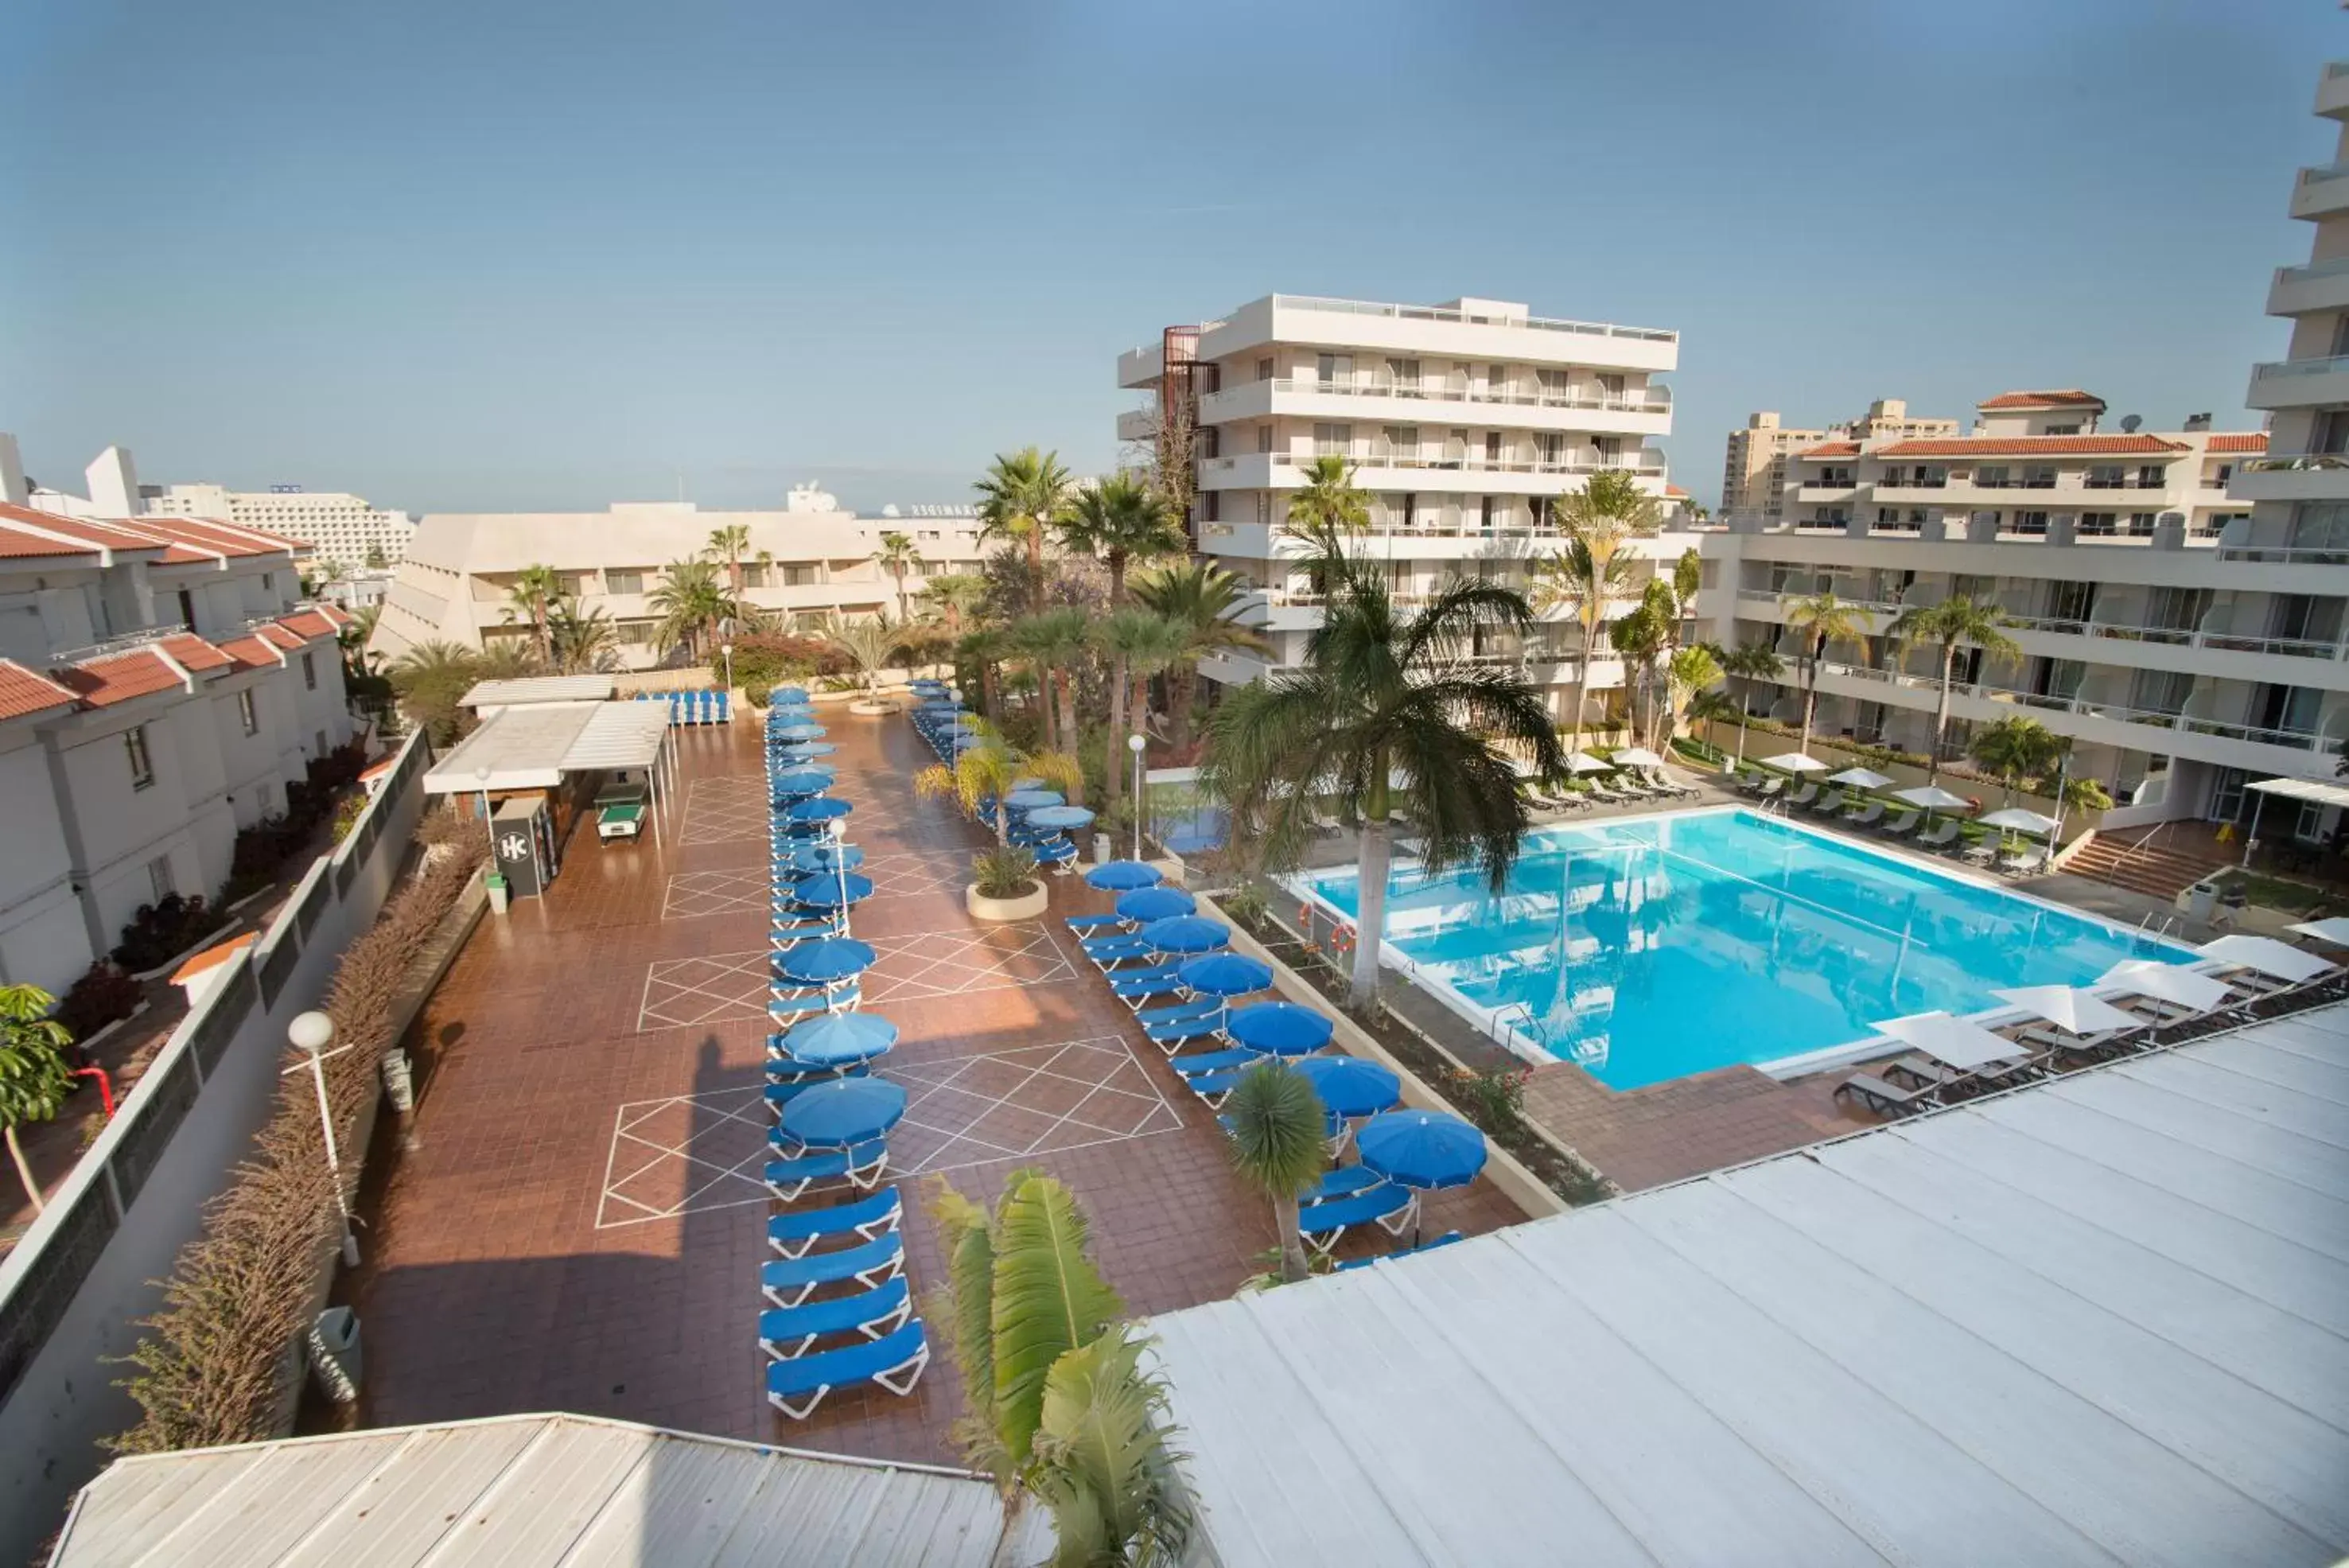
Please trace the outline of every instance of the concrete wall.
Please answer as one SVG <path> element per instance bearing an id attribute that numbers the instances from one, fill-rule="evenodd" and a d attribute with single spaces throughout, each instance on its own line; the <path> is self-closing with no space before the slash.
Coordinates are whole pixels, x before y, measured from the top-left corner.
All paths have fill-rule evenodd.
<path id="1" fill-rule="evenodd" d="M 430 755 L 419 737 L 412 737 L 398 767 L 360 823 L 286 908 L 231 979 L 183 1022 L 46 1210 L 0 1267 L 0 1561 L 25 1562 L 60 1521 L 68 1497 L 104 1464 L 99 1440 L 133 1426 L 140 1412 L 115 1381 L 124 1369 L 110 1364 L 138 1343 L 137 1320 L 155 1313 L 177 1252 L 199 1233 L 202 1207 L 225 1188 L 274 1102 L 290 1019 L 316 1002 L 348 942 L 370 925 L 389 892 L 422 805 L 421 778 Z"/>

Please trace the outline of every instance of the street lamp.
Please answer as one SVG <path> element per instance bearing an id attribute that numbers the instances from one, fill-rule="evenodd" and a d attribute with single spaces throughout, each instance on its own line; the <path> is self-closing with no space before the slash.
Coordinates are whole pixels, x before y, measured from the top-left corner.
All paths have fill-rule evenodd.
<path id="1" fill-rule="evenodd" d="M 342 1258 L 346 1267 L 358 1266 L 359 1251 L 341 1178 L 338 1153 L 322 1063 L 330 1056 L 341 1054 L 348 1046 L 328 1051 L 336 1032 L 333 1019 L 324 1011 L 311 1010 L 296 1015 L 288 1024 L 288 1037 L 293 1045 L 305 1054 L 306 1060 L 283 1071 L 289 1073 L 301 1071 L 306 1065 L 313 1077 L 318 1106 L 326 1156 L 340 1223 Z"/>
<path id="2" fill-rule="evenodd" d="M 838 880 L 840 901 L 839 926 L 843 936 L 849 929 L 849 905 L 847 883 L 848 871 L 845 856 L 846 843 L 846 823 L 844 818 L 835 817 L 830 823 L 827 829 L 831 839 Z"/>
<path id="3" fill-rule="evenodd" d="M 1143 854 L 1143 824 L 1145 802 L 1144 790 L 1144 753 L 1147 742 L 1143 734 L 1137 732 L 1129 736 L 1128 746 L 1133 754 L 1134 770 L 1134 859 L 1141 860 Z"/>
<path id="4" fill-rule="evenodd" d="M 727 690 L 730 692 L 734 685 L 733 674 L 731 663 L 731 645 L 729 641 L 721 644 L 721 650 L 725 663 Z"/>
<path id="5" fill-rule="evenodd" d="M 485 840 L 491 830 L 489 825 L 491 812 L 488 784 L 492 771 L 486 763 L 474 768 L 474 775 L 481 798 L 481 816 L 484 826 Z"/>

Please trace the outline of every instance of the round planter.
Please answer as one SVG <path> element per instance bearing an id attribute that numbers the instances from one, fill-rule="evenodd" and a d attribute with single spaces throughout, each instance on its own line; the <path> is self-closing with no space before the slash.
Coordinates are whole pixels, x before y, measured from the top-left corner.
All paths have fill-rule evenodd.
<path id="1" fill-rule="evenodd" d="M 851 711 L 859 715 L 869 716 L 891 715 L 899 711 L 899 705 L 894 701 L 877 699 L 871 700 L 860 699 L 851 703 Z"/>
<path id="2" fill-rule="evenodd" d="M 999 922 L 1031 919 L 1044 913 L 1049 905 L 1049 892 L 1044 883 L 1040 879 L 1031 883 L 1029 893 L 1011 898 L 991 898 L 980 894 L 976 884 L 966 887 L 966 910 L 973 919 Z"/>

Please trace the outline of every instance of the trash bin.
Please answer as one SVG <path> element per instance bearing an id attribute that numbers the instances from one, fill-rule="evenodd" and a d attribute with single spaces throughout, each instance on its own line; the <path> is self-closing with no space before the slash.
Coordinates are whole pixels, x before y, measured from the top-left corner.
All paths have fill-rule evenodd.
<path id="1" fill-rule="evenodd" d="M 362 1372 L 360 1329 L 355 1313 L 348 1307 L 336 1306 L 318 1313 L 305 1338 L 305 1355 L 313 1377 L 322 1395 L 337 1404 L 349 1405 L 357 1400 Z"/>
<path id="2" fill-rule="evenodd" d="M 1094 865 L 1106 865 L 1112 857 L 1112 843 L 1110 836 L 1104 833 L 1095 833 L 1092 841 L 1092 855 Z"/>
<path id="3" fill-rule="evenodd" d="M 2193 884 L 2181 897 L 2180 902 L 2189 919 L 2193 921 L 2207 924 L 2210 922 L 2217 897 L 2216 883 L 2205 881 Z"/>

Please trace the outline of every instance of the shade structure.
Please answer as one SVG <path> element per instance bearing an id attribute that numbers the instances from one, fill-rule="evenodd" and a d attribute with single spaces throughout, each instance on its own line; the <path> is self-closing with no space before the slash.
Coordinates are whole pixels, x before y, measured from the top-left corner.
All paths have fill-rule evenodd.
<path id="1" fill-rule="evenodd" d="M 1980 826 L 2038 836 L 2044 836 L 2054 832 L 2058 825 L 2053 818 L 2022 808 L 2006 808 L 1988 814 L 1979 819 Z"/>
<path id="2" fill-rule="evenodd" d="M 771 732 L 787 741 L 814 741 L 822 739 L 827 732 L 823 726 L 808 722 L 797 722 L 776 727 Z"/>
<path id="3" fill-rule="evenodd" d="M 2230 965 L 2251 969 L 2258 972 L 2296 985 L 2332 971 L 2338 966 L 2304 950 L 2267 937 L 2238 933 L 2224 936 L 2200 947 L 2202 956 Z"/>
<path id="4" fill-rule="evenodd" d="M 1400 1104 L 1401 1089 L 1399 1075 L 1383 1064 L 1356 1056 L 1308 1055 L 1293 1063 L 1294 1069 L 1309 1079 L 1328 1112 L 1347 1118 L 1376 1115 Z"/>
<path id="5" fill-rule="evenodd" d="M 1164 878 L 1156 868 L 1138 860 L 1118 859 L 1094 867 L 1085 873 L 1083 878 L 1089 886 L 1101 890 L 1122 891 L 1158 887 Z"/>
<path id="6" fill-rule="evenodd" d="M 817 1067 L 842 1066 L 872 1060 L 890 1051 L 899 1037 L 898 1026 L 874 1012 L 854 1012 L 824 1014 L 796 1024 L 782 1036 L 783 1052 L 794 1062 Z"/>
<path id="7" fill-rule="evenodd" d="M 1065 797 L 1058 791 L 1041 787 L 1029 787 L 1011 790 L 1003 796 L 1003 805 L 1009 809 L 1019 811 L 1030 811 L 1056 807 L 1064 804 Z"/>
<path id="8" fill-rule="evenodd" d="M 2231 988 L 2215 977 L 2173 964 L 2152 960 L 2130 960 L 2116 964 L 2098 979 L 2098 986 L 2171 1003 L 2198 1012 L 2208 1011 L 2223 1003 L 2231 993 Z"/>
<path id="9" fill-rule="evenodd" d="M 807 873 L 836 871 L 844 867 L 852 870 L 862 864 L 865 857 L 864 849 L 854 846 L 837 846 L 823 841 L 810 842 L 801 841 L 775 855 L 775 864 L 792 870 Z"/>
<path id="10" fill-rule="evenodd" d="M 1192 914 L 1195 910 L 1196 902 L 1193 896 L 1180 888 L 1161 886 L 1143 888 L 1123 895 L 1116 902 L 1115 910 L 1120 919 L 1140 925 Z"/>
<path id="11" fill-rule="evenodd" d="M 1971 1022 L 1945 1012 L 1932 1012 L 1875 1023 L 1872 1027 L 1885 1034 L 1917 1048 L 1944 1064 L 1964 1072 L 2025 1054 L 2025 1047 Z"/>
<path id="12" fill-rule="evenodd" d="M 1879 790 L 1895 782 L 1891 777 L 1865 767 L 1857 766 L 1831 775 L 1828 783 L 1865 791 Z"/>
<path id="13" fill-rule="evenodd" d="M 794 768 L 777 774 L 770 781 L 771 790 L 777 794 L 809 795 L 819 794 L 832 785 L 836 776 L 832 769 L 821 767 Z"/>
<path id="14" fill-rule="evenodd" d="M 1071 805 L 1055 805 L 1028 811 L 1026 821 L 1033 827 L 1056 831 L 1079 829 L 1092 824 L 1096 814 L 1087 808 Z"/>
<path id="15" fill-rule="evenodd" d="M 2116 1007 L 2085 989 L 2056 985 L 1997 989 L 1992 993 L 2043 1019 L 2071 1034 L 2083 1036 L 2142 1027 L 2145 1021 Z"/>
<path id="16" fill-rule="evenodd" d="M 1570 774 L 1580 775 L 1611 771 L 1613 764 L 1585 751 L 1578 750 L 1568 754 L 1565 761 L 1565 766 Z"/>
<path id="17" fill-rule="evenodd" d="M 1924 785 L 1896 792 L 1894 798 L 1924 811 L 1944 811 L 1966 809 L 1972 804 L 1970 800 L 1935 785 Z"/>
<path id="18" fill-rule="evenodd" d="M 868 877 L 838 871 L 823 871 L 805 877 L 793 885 L 791 890 L 792 898 L 802 906 L 819 909 L 832 909 L 855 904 L 874 895 L 874 884 Z"/>
<path id="19" fill-rule="evenodd" d="M 1318 1051 L 1329 1042 L 1335 1029 L 1332 1021 L 1321 1013 L 1292 1002 L 1277 1001 L 1253 1004 L 1230 1012 L 1225 1019 L 1225 1033 L 1238 1045 L 1261 1054 L 1283 1056 L 1304 1056 Z"/>
<path id="20" fill-rule="evenodd" d="M 832 754 L 837 751 L 837 745 L 827 742 L 807 742 L 792 743 L 778 749 L 778 760 L 797 763 Z"/>
<path id="21" fill-rule="evenodd" d="M 2285 929 L 2296 934 L 2305 936 L 2330 946 L 2349 947 L 2349 919 L 2330 918 L 2292 924 Z"/>
<path id="22" fill-rule="evenodd" d="M 903 1116 L 908 1098 L 904 1087 L 884 1077 L 845 1077 L 817 1085 L 798 1094 L 783 1106 L 778 1121 L 783 1138 L 810 1147 L 836 1147 L 864 1143 L 886 1133 Z"/>
<path id="23" fill-rule="evenodd" d="M 793 685 L 773 688 L 770 694 L 771 703 L 804 702 L 809 699 L 805 689 Z"/>
<path id="24" fill-rule="evenodd" d="M 959 703 L 954 700 L 943 697 L 932 697 L 917 704 L 916 712 L 926 714 L 942 714 L 952 713 L 959 711 Z"/>
<path id="25" fill-rule="evenodd" d="M 784 977 L 806 985 L 827 985 L 859 975 L 877 960 L 875 949 L 862 940 L 843 937 L 802 943 L 781 955 L 776 968 Z"/>
<path id="26" fill-rule="evenodd" d="M 1651 750 L 1641 747 L 1631 747 L 1615 752 L 1610 760 L 1616 767 L 1653 768 L 1664 766 L 1664 759 Z"/>
<path id="27" fill-rule="evenodd" d="M 1357 1132 L 1356 1144 L 1361 1164 L 1389 1179 L 1415 1189 L 1433 1190 L 1468 1185 L 1483 1168 L 1489 1156 L 1484 1134 L 1467 1121 L 1446 1113 L 1405 1109 L 1375 1116 Z"/>
<path id="28" fill-rule="evenodd" d="M 1184 988 L 1197 994 L 1226 997 L 1246 994 L 1269 987 L 1273 979 L 1269 966 L 1257 960 L 1226 952 L 1211 954 L 1183 964 L 1177 971 L 1177 980 Z"/>
<path id="29" fill-rule="evenodd" d="M 1156 951 L 1178 954 L 1208 953 L 1227 946 L 1230 929 L 1222 922 L 1193 914 L 1157 920 L 1141 928 L 1139 934 Z"/>
<path id="30" fill-rule="evenodd" d="M 836 820 L 849 815 L 854 809 L 852 803 L 833 797 L 818 797 L 802 801 L 789 807 L 786 814 L 792 820 L 799 822 L 824 822 Z"/>
<path id="31" fill-rule="evenodd" d="M 1825 773 L 1829 765 L 1803 753 L 1794 752 L 1762 760 L 1761 765 L 1791 774 Z"/>

